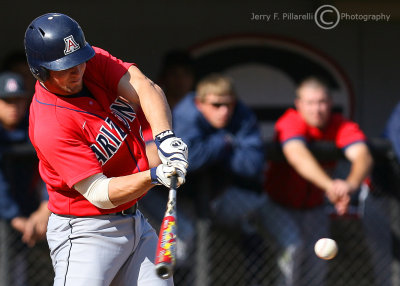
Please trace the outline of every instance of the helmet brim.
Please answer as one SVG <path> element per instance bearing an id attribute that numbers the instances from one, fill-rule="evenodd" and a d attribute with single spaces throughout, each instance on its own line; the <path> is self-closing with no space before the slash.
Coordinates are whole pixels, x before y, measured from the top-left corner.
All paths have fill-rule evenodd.
<path id="1" fill-rule="evenodd" d="M 78 50 L 72 53 L 54 61 L 42 64 L 43 67 L 49 70 L 55 71 L 59 71 L 68 69 L 78 65 L 91 59 L 95 54 L 95 52 L 93 48 L 87 42 L 86 45 Z"/>

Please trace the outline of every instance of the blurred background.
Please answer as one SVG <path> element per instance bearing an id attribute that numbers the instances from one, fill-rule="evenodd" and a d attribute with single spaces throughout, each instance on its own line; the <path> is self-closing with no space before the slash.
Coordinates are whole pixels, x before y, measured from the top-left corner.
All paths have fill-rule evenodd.
<path id="1" fill-rule="evenodd" d="M 298 60 L 302 59 L 310 61 L 329 72 L 338 82 L 341 91 L 349 96 L 347 104 L 353 104 L 354 117 L 369 136 L 379 136 L 388 114 L 397 100 L 398 85 L 397 71 L 400 61 L 398 54 L 400 42 L 399 35 L 399 24 L 400 11 L 398 1 L 328 1 L 340 11 L 352 14 L 390 15 L 389 21 L 342 20 L 335 28 L 328 30 L 320 29 L 313 20 L 283 20 L 283 13 L 303 14 L 313 13 L 326 2 L 322 1 L 253 1 L 242 1 L 192 2 L 172 0 L 170 1 L 120 1 L 116 3 L 97 1 L 57 1 L 25 2 L 11 1 L 0 11 L 1 21 L 0 31 L 3 36 L 2 45 L 2 54 L 23 48 L 23 36 L 28 25 L 35 17 L 48 12 L 59 12 L 67 14 L 78 21 L 83 29 L 87 40 L 90 44 L 104 48 L 117 57 L 137 63 L 144 73 L 153 79 L 158 75 L 163 55 L 169 50 L 177 48 L 191 50 L 196 57 L 202 57 L 231 47 L 261 48 L 267 54 L 271 50 L 289 53 Z M 248 63 L 260 71 L 260 82 L 253 78 L 258 89 L 264 83 L 269 87 L 265 94 L 271 97 L 270 101 L 278 101 L 284 91 L 277 90 L 280 83 L 266 76 L 272 73 L 281 80 L 291 80 L 283 68 L 269 65 L 266 61 L 257 63 L 255 59 L 248 59 Z M 251 20 L 253 13 L 262 15 L 278 13 L 280 19 L 270 20 Z M 307 67 L 299 66 L 292 57 L 286 65 L 297 70 Z M 233 62 L 240 60 L 241 52 L 231 55 Z M 222 68 L 222 63 L 215 62 L 208 69 Z M 234 67 L 232 62 L 231 68 L 240 73 L 240 67 Z M 271 88 L 269 80 L 275 84 Z"/>
<path id="2" fill-rule="evenodd" d="M 267 143 L 271 138 L 274 121 L 292 104 L 296 84 L 307 74 L 319 74 L 328 79 L 333 91 L 335 108 L 358 123 L 361 128 L 372 141 L 381 137 L 388 117 L 399 100 L 400 83 L 398 70 L 400 65 L 400 2 L 395 0 L 333 1 L 290 0 L 270 1 L 185 1 L 179 0 L 157 1 L 43 1 L 6 1 L 0 11 L 1 59 L 13 51 L 22 50 L 25 30 L 30 22 L 38 16 L 48 12 L 58 12 L 66 14 L 78 21 L 85 33 L 86 39 L 91 45 L 104 48 L 117 57 L 137 64 L 148 77 L 156 81 L 159 77 L 164 55 L 169 51 L 178 49 L 188 51 L 194 60 L 198 77 L 217 71 L 229 75 L 234 79 L 239 97 L 255 111 L 262 127 L 262 135 Z M 193 264 L 189 274 L 183 270 L 177 273 L 175 280 L 176 285 L 250 285 L 241 266 L 247 256 L 241 248 L 240 235 L 236 231 L 215 229 L 206 219 L 200 222 L 200 228 L 206 225 L 207 240 L 198 241 L 199 246 L 208 250 L 208 260 L 193 252 L 192 257 Z M 377 285 L 374 280 L 359 220 L 356 215 L 340 220 L 332 216 L 332 233 L 342 245 L 338 258 L 329 263 L 331 285 Z M 376 144 L 374 153 L 383 161 L 379 166 L 381 173 L 391 173 L 389 191 L 384 193 L 390 200 L 391 212 L 389 217 L 394 239 L 399 228 L 397 188 L 397 161 L 389 144 Z M 272 243 L 264 241 L 256 246 L 258 263 L 252 275 L 258 277 L 259 285 L 274 285 L 278 272 L 274 257 L 276 251 Z M 30 285 L 51 285 L 52 274 L 45 242 L 39 248 L 37 258 L 28 262 Z M 339 20 L 331 10 L 325 19 L 332 23 L 325 26 L 315 18 L 315 12 L 325 4 L 333 5 L 340 14 Z M 398 245 L 393 245 L 393 264 L 384 267 L 393 268 L 390 285 L 400 285 L 400 273 L 398 269 Z M 0 249 L 1 268 L 0 285 L 14 285 L 7 279 L 7 247 Z M 19 240 L 18 236 L 11 236 L 3 227 L 0 239 L 10 241 Z M 356 238 L 357 243 L 346 244 L 348 237 Z M 364 15 L 375 15 L 368 18 Z"/>

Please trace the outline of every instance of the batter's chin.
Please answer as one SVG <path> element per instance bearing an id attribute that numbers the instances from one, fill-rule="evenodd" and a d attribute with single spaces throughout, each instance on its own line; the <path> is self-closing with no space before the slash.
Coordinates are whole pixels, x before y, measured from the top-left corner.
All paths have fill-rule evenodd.
<path id="1" fill-rule="evenodd" d="M 71 94 L 75 94 L 80 92 L 82 90 L 83 86 L 82 82 L 78 83 L 80 84 L 73 85 L 68 88 L 68 92 Z"/>

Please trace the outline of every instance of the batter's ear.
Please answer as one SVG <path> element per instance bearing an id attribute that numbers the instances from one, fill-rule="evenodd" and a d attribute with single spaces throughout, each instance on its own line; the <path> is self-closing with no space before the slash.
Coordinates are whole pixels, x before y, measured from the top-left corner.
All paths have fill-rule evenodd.
<path id="1" fill-rule="evenodd" d="M 34 77 L 41 82 L 44 82 L 49 79 L 49 71 L 46 69 L 42 67 L 36 68 L 30 67 L 30 70 Z"/>

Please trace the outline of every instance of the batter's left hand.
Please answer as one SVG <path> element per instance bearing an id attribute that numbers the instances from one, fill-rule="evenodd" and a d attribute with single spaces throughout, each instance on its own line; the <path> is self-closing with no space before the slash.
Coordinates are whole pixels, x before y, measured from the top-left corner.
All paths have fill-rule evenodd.
<path id="1" fill-rule="evenodd" d="M 181 138 L 176 137 L 172 130 L 168 130 L 158 134 L 155 138 L 155 142 L 157 146 L 159 156 L 163 164 L 166 164 L 175 168 L 177 171 L 180 177 L 185 177 L 187 172 L 188 164 L 188 150 L 187 145 L 183 142 Z"/>

